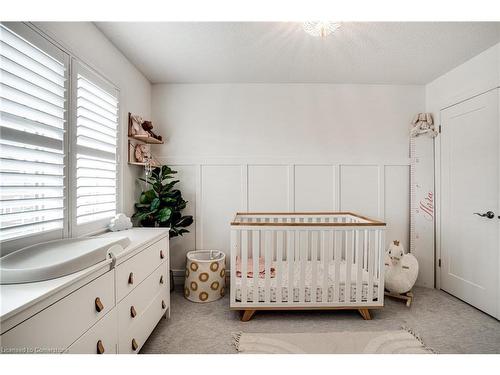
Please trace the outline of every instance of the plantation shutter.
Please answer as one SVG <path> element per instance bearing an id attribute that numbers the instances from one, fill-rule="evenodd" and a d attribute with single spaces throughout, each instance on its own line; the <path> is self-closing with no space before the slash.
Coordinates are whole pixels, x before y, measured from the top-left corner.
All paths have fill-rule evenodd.
<path id="1" fill-rule="evenodd" d="M 66 112 L 68 56 L 48 42 L 37 36 L 30 39 L 36 46 L 20 35 L 30 35 L 31 30 L 21 24 L 18 34 L 3 24 L 0 25 L 0 241 L 10 240 L 44 232 L 55 231 L 55 237 L 62 237 L 65 224 L 65 167 L 64 143 L 67 114 Z"/>
<path id="2" fill-rule="evenodd" d="M 81 65 L 77 63 L 76 86 L 76 195 L 76 222 L 77 226 L 94 222 L 106 223 L 116 214 L 117 206 L 117 166 L 118 94 L 117 90 Z"/>

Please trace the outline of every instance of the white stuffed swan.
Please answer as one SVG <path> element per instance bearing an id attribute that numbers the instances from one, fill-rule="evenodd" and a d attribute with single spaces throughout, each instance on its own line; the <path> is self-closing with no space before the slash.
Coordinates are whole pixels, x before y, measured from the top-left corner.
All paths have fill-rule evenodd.
<path id="1" fill-rule="evenodd" d="M 400 294 L 405 293 L 411 290 L 415 283 L 418 275 L 418 260 L 411 254 L 405 254 L 402 246 L 399 241 L 395 240 L 389 247 L 389 248 L 385 255 L 385 289 L 392 293 Z"/>

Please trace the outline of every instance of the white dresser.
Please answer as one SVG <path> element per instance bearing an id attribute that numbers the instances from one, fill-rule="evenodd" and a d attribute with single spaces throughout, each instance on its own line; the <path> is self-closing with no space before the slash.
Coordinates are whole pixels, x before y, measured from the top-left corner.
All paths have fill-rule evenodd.
<path id="1" fill-rule="evenodd" d="M 111 237 L 127 236 L 131 241 L 130 245 L 111 259 L 90 268 L 62 278 L 35 283 L 0 286 L 1 296 L 0 345 L 2 353 L 92 353 L 97 354 L 124 353 L 131 354 L 139 351 L 161 318 L 170 316 L 169 269 L 169 249 L 168 230 L 156 228 L 134 228 L 127 231 L 105 234 Z"/>

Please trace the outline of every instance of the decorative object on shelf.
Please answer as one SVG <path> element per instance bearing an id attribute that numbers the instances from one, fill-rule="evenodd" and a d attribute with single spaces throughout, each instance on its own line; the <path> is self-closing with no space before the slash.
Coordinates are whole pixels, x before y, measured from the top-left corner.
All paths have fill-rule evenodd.
<path id="1" fill-rule="evenodd" d="M 313 36 L 323 38 L 333 33 L 340 28 L 341 24 L 339 23 L 328 21 L 315 21 L 311 22 L 303 22 L 303 28 L 305 32 Z"/>
<path id="2" fill-rule="evenodd" d="M 410 137 L 417 137 L 421 135 L 428 135 L 433 138 L 437 136 L 438 132 L 436 130 L 433 122 L 433 118 L 431 113 L 418 113 L 412 122 L 412 128 L 410 132 Z"/>
<path id="3" fill-rule="evenodd" d="M 154 157 L 151 153 L 149 144 L 139 143 L 134 143 L 129 140 L 128 163 L 134 165 L 143 165 L 146 169 L 154 167 L 161 165 Z"/>
<path id="4" fill-rule="evenodd" d="M 148 133 L 143 129 L 142 125 L 144 121 L 143 121 L 142 117 L 138 115 L 134 115 L 129 112 L 128 114 L 129 118 L 128 123 L 128 135 L 131 137 L 135 136 L 144 137 L 148 136 Z"/>
<path id="5" fill-rule="evenodd" d="M 188 202 L 183 199 L 181 191 L 174 188 L 180 180 L 173 180 L 174 176 L 172 176 L 178 172 L 165 165 L 164 166 L 151 168 L 145 170 L 146 178 L 137 178 L 151 186 L 151 189 L 142 192 L 140 196 L 139 203 L 135 204 L 136 211 L 132 217 L 137 221 L 139 226 L 152 227 L 156 226 L 169 228 L 169 232 L 170 238 L 190 232 L 185 228 L 193 224 L 193 217 L 190 215 L 183 216 L 181 212 L 186 206 Z M 174 288 L 172 271 L 170 270 L 171 286 L 171 292 Z"/>
<path id="6" fill-rule="evenodd" d="M 120 231 L 125 230 L 132 228 L 132 224 L 131 219 L 124 214 L 120 213 L 110 220 L 109 229 L 114 232 L 116 231 Z"/>
<path id="7" fill-rule="evenodd" d="M 143 144 L 136 144 L 134 148 L 134 155 L 137 162 L 144 163 L 151 159 L 151 154 L 149 145 Z"/>
<path id="8" fill-rule="evenodd" d="M 223 252 L 214 250 L 197 250 L 186 253 L 186 266 L 185 275 L 184 296 L 189 300 L 193 302 L 203 303 L 210 302 L 220 299 L 225 295 L 225 255 Z"/>
<path id="9" fill-rule="evenodd" d="M 149 135 L 151 137 L 158 140 L 158 141 L 162 141 L 162 137 L 161 136 L 154 133 L 152 129 L 153 129 L 153 125 L 151 121 L 145 121 L 142 123 L 142 127 L 144 131 L 146 131 Z"/>
<path id="10" fill-rule="evenodd" d="M 408 300 L 409 300 L 408 307 L 413 297 L 411 291 L 417 279 L 418 273 L 418 260 L 411 254 L 405 254 L 403 247 L 397 239 L 391 243 L 385 255 L 385 288 L 387 292 L 386 295 Z"/>

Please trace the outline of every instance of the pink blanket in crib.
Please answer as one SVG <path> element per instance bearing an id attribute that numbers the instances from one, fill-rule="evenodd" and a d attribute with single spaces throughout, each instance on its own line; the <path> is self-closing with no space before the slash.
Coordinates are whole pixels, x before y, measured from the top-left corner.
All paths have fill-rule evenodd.
<path id="1" fill-rule="evenodd" d="M 263 257 L 259 257 L 259 278 L 265 278 L 265 260 Z M 247 278 L 253 278 L 253 258 L 248 258 L 247 263 Z M 241 279 L 242 274 L 241 267 L 242 269 L 241 260 L 237 255 L 236 260 L 236 277 L 240 277 Z M 275 277 L 275 268 L 271 262 L 270 269 L 270 277 L 273 278 Z"/>

